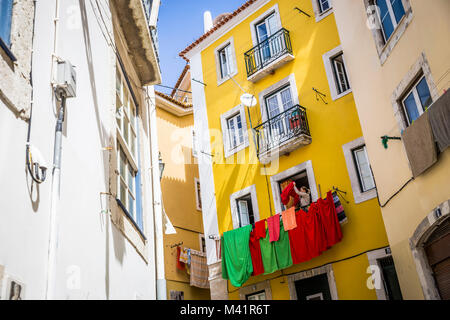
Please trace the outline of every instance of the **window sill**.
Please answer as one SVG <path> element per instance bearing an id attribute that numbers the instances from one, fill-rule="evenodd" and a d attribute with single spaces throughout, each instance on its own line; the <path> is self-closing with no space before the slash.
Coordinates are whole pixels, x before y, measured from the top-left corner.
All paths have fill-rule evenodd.
<path id="1" fill-rule="evenodd" d="M 409 25 L 413 17 L 412 11 L 409 11 L 403 16 L 391 36 L 383 46 L 379 50 L 379 58 L 382 66 L 384 64 L 394 48 L 397 44 Z M 380 29 L 381 33 L 383 31 Z"/>
<path id="2" fill-rule="evenodd" d="M 0 46 L 6 54 L 11 60 L 11 62 L 16 62 L 17 60 L 17 59 L 12 52 L 0 37 Z"/>
<path id="3" fill-rule="evenodd" d="M 229 80 L 230 80 L 230 78 L 235 76 L 239 73 L 236 71 L 234 72 L 228 76 L 227 76 L 223 78 L 219 78 L 218 76 L 217 85 L 218 87 L 221 86 L 221 85 Z"/>
<path id="4" fill-rule="evenodd" d="M 225 151 L 225 158 L 228 158 L 233 155 L 249 147 L 249 142 L 247 139 L 244 143 L 232 149 L 229 149 Z"/>
<path id="5" fill-rule="evenodd" d="M 119 206 L 125 214 L 126 216 L 133 225 L 140 235 L 143 240 L 146 241 L 147 239 L 140 227 L 137 224 L 134 219 L 130 214 L 123 204 L 119 199 L 116 199 L 116 201 Z"/>
<path id="6" fill-rule="evenodd" d="M 330 8 L 322 12 L 317 15 L 316 16 L 316 22 L 318 22 L 330 15 L 332 12 L 333 14 L 333 9 L 331 6 Z"/>
<path id="7" fill-rule="evenodd" d="M 350 89 L 339 94 L 335 95 L 332 96 L 332 100 L 335 101 L 351 93 L 352 93 L 352 89 L 350 87 Z"/>

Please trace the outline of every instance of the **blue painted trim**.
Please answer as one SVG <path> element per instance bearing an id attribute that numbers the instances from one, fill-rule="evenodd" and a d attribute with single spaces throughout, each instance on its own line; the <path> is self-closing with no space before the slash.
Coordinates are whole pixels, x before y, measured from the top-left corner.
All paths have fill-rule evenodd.
<path id="1" fill-rule="evenodd" d="M 140 234 L 143 238 L 144 240 L 148 240 L 147 239 L 140 227 L 137 224 L 134 220 L 132 216 L 130 215 L 128 211 L 120 200 L 116 198 L 116 201 L 120 207 L 124 212 L 125 214 L 136 228 Z"/>

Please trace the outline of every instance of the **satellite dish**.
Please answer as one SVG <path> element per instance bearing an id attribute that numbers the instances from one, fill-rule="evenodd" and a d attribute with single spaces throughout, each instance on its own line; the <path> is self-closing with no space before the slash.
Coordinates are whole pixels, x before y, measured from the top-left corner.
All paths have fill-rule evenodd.
<path id="1" fill-rule="evenodd" d="M 248 93 L 246 93 L 242 95 L 240 99 L 243 105 L 248 107 L 252 107 L 256 105 L 257 103 L 257 99 L 252 95 Z"/>

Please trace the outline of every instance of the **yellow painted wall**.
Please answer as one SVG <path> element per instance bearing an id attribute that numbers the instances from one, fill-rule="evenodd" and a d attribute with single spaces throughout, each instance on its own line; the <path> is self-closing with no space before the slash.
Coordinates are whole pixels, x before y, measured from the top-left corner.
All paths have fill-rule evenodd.
<path id="1" fill-rule="evenodd" d="M 164 235 L 165 272 L 167 283 L 167 297 L 170 298 L 170 290 L 183 291 L 185 300 L 210 299 L 210 290 L 198 288 L 189 286 L 189 276 L 185 271 L 181 271 L 176 268 L 176 247 L 170 247 L 182 242 L 182 246 L 196 250 L 201 252 L 199 236 L 203 231 L 202 213 L 196 207 L 194 178 L 198 178 L 198 166 L 192 155 L 192 139 L 193 115 L 178 116 L 161 108 L 157 103 L 157 120 L 159 147 L 165 167 L 161 184 L 164 207 L 167 214 L 177 233 L 172 235 Z"/>
<path id="2" fill-rule="evenodd" d="M 293 9 L 294 5 L 290 0 L 270 1 L 270 2 L 202 51 L 203 78 L 206 84 L 205 93 L 210 129 L 220 130 L 220 115 L 240 103 L 239 99 L 242 93 L 230 79 L 218 87 L 215 64 L 214 49 L 233 35 L 239 73 L 234 78 L 249 92 L 258 97 L 258 93 L 294 72 L 300 104 L 306 108 L 312 139 L 312 143 L 280 158 L 279 167 L 269 173 L 272 175 L 309 160 L 312 162 L 316 183 L 320 185 L 323 197 L 334 185 L 346 191 L 350 204 L 344 205 L 349 221 L 343 228 L 343 241 L 321 256 L 283 271 L 287 274 L 323 265 L 329 262 L 355 255 L 368 250 L 380 248 L 388 245 L 380 210 L 376 198 L 355 206 L 350 184 L 350 180 L 343 154 L 342 145 L 361 137 L 362 133 L 352 94 L 351 93 L 333 102 L 331 96 L 323 62 L 322 55 L 340 44 L 333 14 L 316 23 L 314 17 L 308 18 Z M 211 141 L 214 157 L 213 168 L 219 227 L 220 234 L 233 228 L 230 207 L 230 194 L 255 184 L 257 193 L 260 219 L 270 217 L 270 207 L 274 208 L 272 193 L 266 183 L 266 177 L 260 174 L 263 167 L 258 163 L 249 164 L 249 154 L 254 158 L 255 150 L 251 131 L 249 131 L 250 147 L 240 152 L 238 157 L 245 157 L 244 164 L 224 164 L 223 147 L 220 143 L 221 137 L 212 137 Z M 244 52 L 252 48 L 250 22 L 273 6 L 278 3 L 282 26 L 289 30 L 295 59 L 255 84 L 248 82 L 244 62 Z M 342 267 L 337 276 L 339 294 L 346 298 L 375 298 L 374 293 L 369 293 L 364 289 L 367 264 L 361 263 L 360 259 L 351 259 L 345 263 L 355 276 L 352 280 L 341 274 Z M 283 285 L 279 283 L 280 279 L 272 281 L 272 294 L 274 299 L 288 299 L 287 282 Z M 254 127 L 260 117 L 259 104 L 250 111 Z M 326 94 L 327 105 L 316 99 L 313 87 Z M 245 285 L 269 279 L 275 275 L 252 277 Z M 311 1 L 304 1 L 301 8 L 307 12 L 313 13 Z M 230 298 L 238 299 L 238 292 L 230 294 Z M 355 285 L 354 281 L 364 281 Z M 229 285 L 230 291 L 235 290 Z"/>
<path id="3" fill-rule="evenodd" d="M 335 2 L 335 13 L 343 47 L 346 53 L 346 60 L 353 87 L 357 107 L 369 155 L 376 180 L 382 204 L 399 189 L 412 175 L 402 142 L 396 141 L 390 142 L 387 150 L 381 145 L 380 136 L 401 136 L 400 129 L 394 115 L 391 97 L 395 89 L 418 59 L 423 52 L 429 64 L 433 80 L 440 97 L 450 86 L 450 42 L 447 37 L 450 32 L 450 1 L 443 0 L 428 1 L 410 0 L 413 16 L 411 21 L 384 64 L 380 64 L 371 30 L 366 27 L 366 14 L 362 1 L 342 0 Z M 382 210 L 384 220 L 404 299 L 423 299 L 423 293 L 410 247 L 409 240 L 420 223 L 431 211 L 450 197 L 450 150 L 446 150 L 439 158 L 437 163 L 407 186 Z"/>

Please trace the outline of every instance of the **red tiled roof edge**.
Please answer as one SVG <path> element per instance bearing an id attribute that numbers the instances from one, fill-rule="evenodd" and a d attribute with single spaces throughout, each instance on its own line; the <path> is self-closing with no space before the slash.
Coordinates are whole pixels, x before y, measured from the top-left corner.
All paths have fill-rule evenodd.
<path id="1" fill-rule="evenodd" d="M 175 84 L 173 91 L 172 89 L 171 96 L 173 97 L 180 85 L 184 77 L 190 68 L 189 64 L 186 64 L 186 65 L 183 70 L 180 76 L 177 81 L 176 86 Z"/>
<path id="2" fill-rule="evenodd" d="M 185 109 L 188 109 L 193 107 L 193 105 L 189 104 L 185 104 L 175 99 L 170 96 L 155 90 L 155 94 L 177 105 Z"/>
<path id="3" fill-rule="evenodd" d="M 228 16 L 224 18 L 210 29 L 210 30 L 201 36 L 195 41 L 181 52 L 180 51 L 179 56 L 183 58 L 184 60 L 189 61 L 185 56 L 187 52 L 191 50 L 199 44 L 213 33 L 224 25 L 233 18 L 252 4 L 259 0 L 249 0 L 246 2 L 240 7 Z"/>

